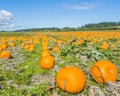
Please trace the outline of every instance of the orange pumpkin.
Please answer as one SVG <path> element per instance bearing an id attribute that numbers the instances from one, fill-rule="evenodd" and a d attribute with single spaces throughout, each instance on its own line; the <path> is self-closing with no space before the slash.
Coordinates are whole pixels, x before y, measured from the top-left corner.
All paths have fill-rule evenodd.
<path id="1" fill-rule="evenodd" d="M 101 46 L 102 49 L 107 50 L 109 47 L 108 43 L 106 42 L 104 42 Z"/>
<path id="2" fill-rule="evenodd" d="M 16 45 L 12 42 L 10 42 L 7 44 L 11 47 L 15 46 Z"/>
<path id="3" fill-rule="evenodd" d="M 2 52 L 1 50 L 0 57 L 1 58 L 8 58 L 8 60 L 11 56 L 11 53 L 9 51 L 5 50 L 3 50 Z"/>
<path id="4" fill-rule="evenodd" d="M 7 45 L 5 44 L 1 44 L 2 49 L 6 49 L 7 47 Z"/>
<path id="5" fill-rule="evenodd" d="M 60 47 L 56 46 L 52 48 L 52 52 L 56 52 L 59 48 Z"/>
<path id="6" fill-rule="evenodd" d="M 33 52 L 35 48 L 35 46 L 31 44 L 32 45 L 29 45 L 28 51 L 31 52 Z"/>
<path id="7" fill-rule="evenodd" d="M 59 46 L 63 43 L 62 42 L 61 40 L 58 40 L 57 44 L 58 42 L 58 46 Z"/>
<path id="8" fill-rule="evenodd" d="M 42 42 L 42 46 L 48 46 L 48 41 L 43 40 Z"/>
<path id="9" fill-rule="evenodd" d="M 24 48 L 26 50 L 28 50 L 30 46 L 29 45 L 25 45 Z"/>
<path id="10" fill-rule="evenodd" d="M 24 47 L 25 45 L 25 43 L 21 43 L 20 45 Z"/>
<path id="11" fill-rule="evenodd" d="M 41 56 L 51 55 L 50 54 L 50 50 L 43 50 L 41 54 Z"/>
<path id="12" fill-rule="evenodd" d="M 42 50 L 47 50 L 48 48 L 48 46 L 42 46 Z"/>
<path id="13" fill-rule="evenodd" d="M 69 66 L 69 67 L 62 68 L 57 74 L 56 78 L 56 82 L 60 89 L 67 92 L 72 93 L 77 93 L 81 92 L 84 88 L 86 83 L 86 79 L 84 74 L 82 70 L 78 68 L 73 66 Z"/>
<path id="14" fill-rule="evenodd" d="M 91 73 L 95 80 L 100 83 L 106 83 L 110 81 L 115 82 L 117 79 L 118 71 L 116 65 L 109 61 L 105 60 L 101 60 L 101 61 L 96 62 L 93 66 L 91 70 Z"/>
<path id="15" fill-rule="evenodd" d="M 50 69 L 54 67 L 55 61 L 54 57 L 50 55 L 45 55 L 47 56 L 42 56 L 40 63 L 40 67 L 43 69 Z"/>

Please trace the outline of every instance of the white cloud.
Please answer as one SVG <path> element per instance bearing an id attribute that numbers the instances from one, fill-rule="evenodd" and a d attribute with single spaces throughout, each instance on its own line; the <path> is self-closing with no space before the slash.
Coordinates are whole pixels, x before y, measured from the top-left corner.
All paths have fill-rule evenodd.
<path id="1" fill-rule="evenodd" d="M 3 30 L 8 30 L 14 27 L 15 26 L 14 23 L 14 18 L 12 13 L 8 11 L 4 10 L 0 10 L 0 31 Z"/>
<path id="2" fill-rule="evenodd" d="M 8 20 L 12 18 L 13 17 L 12 13 L 4 10 L 0 10 L 0 19 L 7 19 Z"/>
<path id="3" fill-rule="evenodd" d="M 87 10 L 92 9 L 96 7 L 96 3 L 95 3 L 83 2 L 85 3 L 75 4 L 66 4 L 65 3 L 64 8 L 69 9 L 82 10 Z"/>

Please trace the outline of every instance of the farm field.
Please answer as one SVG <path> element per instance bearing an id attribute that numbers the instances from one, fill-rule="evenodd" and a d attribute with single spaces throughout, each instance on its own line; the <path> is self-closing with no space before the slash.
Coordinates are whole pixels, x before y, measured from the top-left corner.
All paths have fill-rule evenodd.
<path id="1" fill-rule="evenodd" d="M 120 96 L 120 31 L 93 31 L 79 32 L 73 31 L 75 32 L 1 32 L 0 35 L 0 96 Z M 70 85 L 67 87 L 67 81 L 69 82 L 72 80 L 68 78 L 65 84 L 63 90 L 59 86 L 56 81 L 56 78 L 59 71 L 63 68 L 65 68 L 69 66 L 74 66 L 82 70 L 86 79 L 85 84 L 83 89 L 77 93 L 67 92 L 67 88 L 71 89 Z M 109 75 L 109 72 L 105 70 L 104 72 L 100 71 L 103 69 L 102 67 L 95 70 L 96 74 L 101 74 L 97 77 L 94 77 L 92 73 L 91 72 L 91 68 L 92 70 L 94 64 L 99 61 L 104 61 L 102 62 L 100 63 L 104 66 L 106 61 L 107 61 L 115 65 L 117 69 L 117 73 L 114 73 L 115 69 L 111 71 L 113 72 L 110 73 L 114 75 Z M 42 61 L 43 55 L 47 54 L 42 52 L 46 50 L 47 50 L 49 54 L 52 58 L 53 57 L 55 61 L 49 60 L 48 65 L 52 64 L 52 67 L 42 65 L 42 64 L 48 56 L 48 54 L 43 61 Z M 111 77 L 116 75 L 117 76 L 111 80 Z M 114 82 L 109 82 L 108 77 L 111 81 L 113 80 Z M 73 89 L 77 89 L 77 86 L 74 86 Z M 79 82 L 73 80 L 73 84 L 77 82 Z M 107 73 L 106 77 L 103 75 Z M 68 71 L 67 75 L 70 72 Z M 108 66 L 109 68 L 109 63 Z M 73 73 L 76 74 L 78 73 Z M 77 85 L 80 86 L 82 85 Z"/>

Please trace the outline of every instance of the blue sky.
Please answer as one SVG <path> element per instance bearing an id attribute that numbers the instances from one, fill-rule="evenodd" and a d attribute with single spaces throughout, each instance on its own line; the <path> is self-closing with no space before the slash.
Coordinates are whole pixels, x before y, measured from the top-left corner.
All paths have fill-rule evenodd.
<path id="1" fill-rule="evenodd" d="M 119 12 L 120 6 L 120 0 L 0 0 L 0 28 L 1 30 L 6 29 L 26 28 L 31 28 L 38 27 L 42 28 L 43 27 L 79 27 L 85 24 L 92 23 L 97 23 L 105 21 L 109 22 L 116 21 L 120 21 L 120 10 Z"/>

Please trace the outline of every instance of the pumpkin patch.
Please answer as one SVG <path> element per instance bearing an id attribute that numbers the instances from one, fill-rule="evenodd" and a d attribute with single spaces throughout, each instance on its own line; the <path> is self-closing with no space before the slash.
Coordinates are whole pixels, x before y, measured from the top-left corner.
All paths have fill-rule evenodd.
<path id="1" fill-rule="evenodd" d="M 1 70 L 0 79 L 0 92 L 1 96 L 6 96 L 7 93 L 10 96 L 17 96 L 18 94 L 21 96 L 76 96 L 80 95 L 91 96 L 96 96 L 101 94 L 104 96 L 109 96 L 114 94 L 118 96 L 120 95 L 119 91 L 120 87 L 120 48 L 120 31 L 105 31 L 103 35 L 103 31 L 85 31 L 81 32 L 73 31 L 75 32 L 70 31 L 66 32 L 50 32 L 9 32 L 9 34 L 6 32 L 0 32 L 0 72 Z"/>

